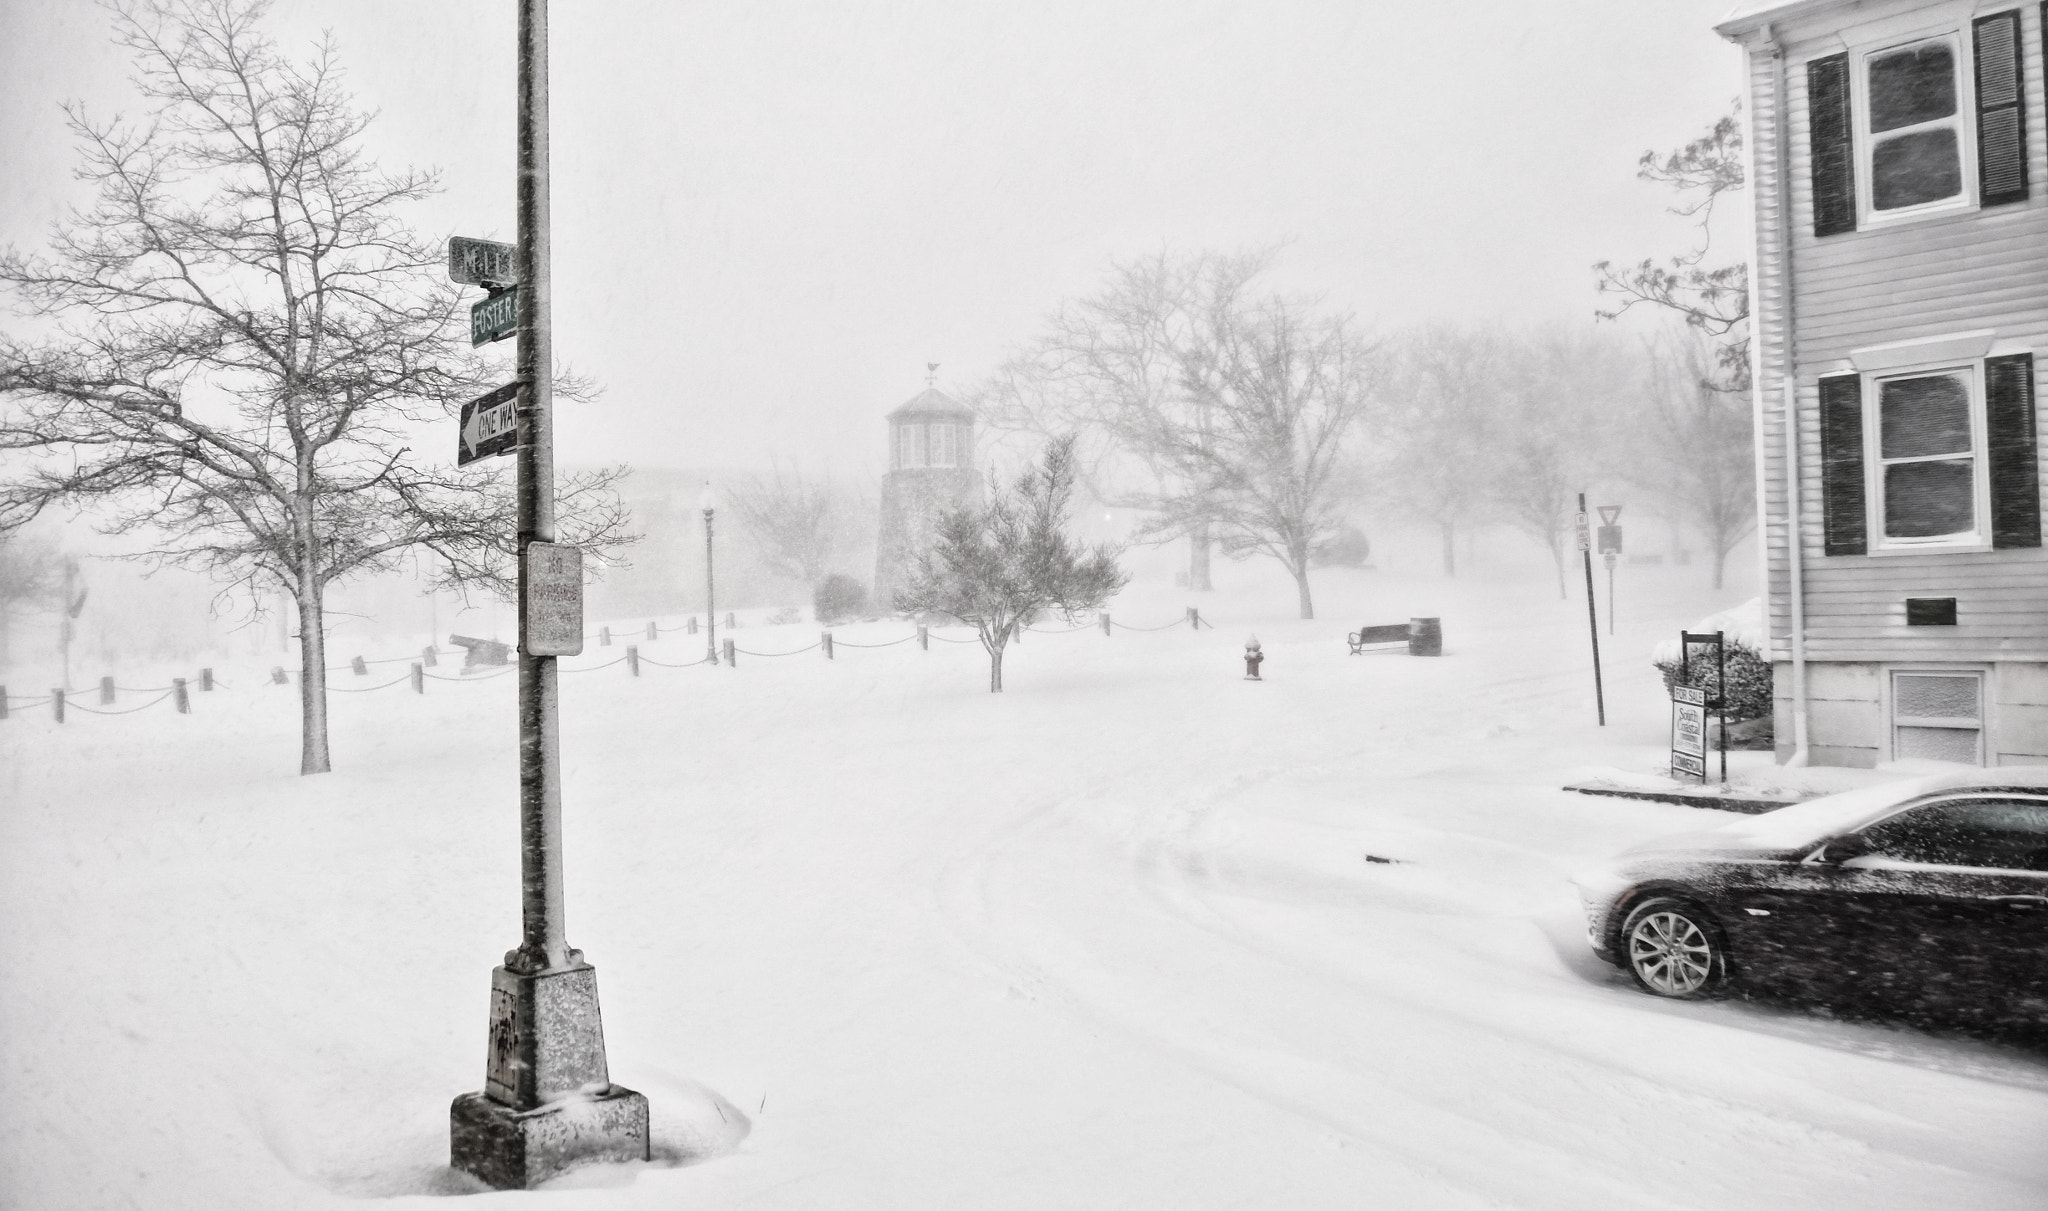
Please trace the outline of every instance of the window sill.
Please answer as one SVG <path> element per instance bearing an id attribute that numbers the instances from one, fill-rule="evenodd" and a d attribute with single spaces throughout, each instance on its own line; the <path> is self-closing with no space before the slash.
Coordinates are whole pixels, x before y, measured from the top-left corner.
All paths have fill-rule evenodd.
<path id="1" fill-rule="evenodd" d="M 1869 231 L 1885 230 L 1962 215 L 1975 214 L 1983 209 L 1973 197 L 1966 201 L 1948 202 L 1922 209 L 1918 208 L 1896 212 L 1861 211 L 1858 216 L 1858 230 Z"/>
<path id="2" fill-rule="evenodd" d="M 1891 557 L 1933 554 L 1964 554 L 1991 553 L 1994 549 L 1989 539 L 1962 542 L 1904 546 L 1870 546 L 1865 553 L 1871 557 Z"/>

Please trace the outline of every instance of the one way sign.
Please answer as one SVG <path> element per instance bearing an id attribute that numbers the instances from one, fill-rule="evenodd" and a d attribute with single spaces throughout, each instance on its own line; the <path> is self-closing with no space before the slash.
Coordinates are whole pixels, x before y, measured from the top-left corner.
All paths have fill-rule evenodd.
<path id="1" fill-rule="evenodd" d="M 462 466 L 483 458 L 508 453 L 516 447 L 518 435 L 517 412 L 518 383 L 509 383 L 462 406 L 457 463 Z"/>

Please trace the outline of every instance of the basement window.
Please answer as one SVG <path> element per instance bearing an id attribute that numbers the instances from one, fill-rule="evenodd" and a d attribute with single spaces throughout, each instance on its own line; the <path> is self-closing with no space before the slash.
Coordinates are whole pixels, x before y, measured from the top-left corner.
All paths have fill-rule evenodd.
<path id="1" fill-rule="evenodd" d="M 1979 671 L 1893 671 L 1892 680 L 1893 759 L 1924 759 L 1982 766 L 1983 700 L 1984 674 Z"/>

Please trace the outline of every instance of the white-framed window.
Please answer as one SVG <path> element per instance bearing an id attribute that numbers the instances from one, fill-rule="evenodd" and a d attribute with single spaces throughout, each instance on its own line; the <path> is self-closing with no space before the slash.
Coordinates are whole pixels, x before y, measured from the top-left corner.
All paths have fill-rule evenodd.
<path id="1" fill-rule="evenodd" d="M 1875 223 L 1976 206 L 1977 179 L 1975 141 L 1970 116 L 1974 111 L 1971 64 L 1965 40 L 1957 30 L 1868 49 L 1852 54 L 1852 86 L 1858 208 L 1862 222 Z"/>
<path id="2" fill-rule="evenodd" d="M 1959 364 L 1864 374 L 1863 395 L 1871 553 L 1929 550 L 1988 549 L 1990 545 L 1990 501 L 1982 359 Z"/>
<path id="3" fill-rule="evenodd" d="M 896 466 L 900 468 L 913 468 L 921 465 L 918 447 L 918 439 L 921 434 L 921 425 L 901 424 L 896 429 L 897 439 Z"/>
<path id="4" fill-rule="evenodd" d="M 930 426 L 930 465 L 938 467 L 951 467 L 957 464 L 956 426 L 950 423 L 938 423 Z"/>
<path id="5" fill-rule="evenodd" d="M 1922 759 L 1984 765 L 1986 674 L 1981 668 L 1894 668 L 1889 672 L 1891 752 L 1893 760 Z"/>

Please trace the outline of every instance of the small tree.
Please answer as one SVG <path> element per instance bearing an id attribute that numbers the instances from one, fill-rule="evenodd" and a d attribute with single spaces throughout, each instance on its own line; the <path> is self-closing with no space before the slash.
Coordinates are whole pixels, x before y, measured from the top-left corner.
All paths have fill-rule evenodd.
<path id="1" fill-rule="evenodd" d="M 990 692 L 1001 692 L 1004 649 L 1021 625 L 1041 611 L 1053 610 L 1068 618 L 1078 611 L 1098 608 L 1129 580 L 1118 564 L 1119 547 L 1107 543 L 1084 549 L 1066 533 L 1075 476 L 1074 438 L 1056 438 L 1045 449 L 1040 462 L 1021 473 L 1010 490 L 995 487 L 986 505 L 946 511 L 940 518 L 933 544 L 919 555 L 907 585 L 896 594 L 895 607 L 906 612 L 943 614 L 973 627 L 990 658 Z"/>

